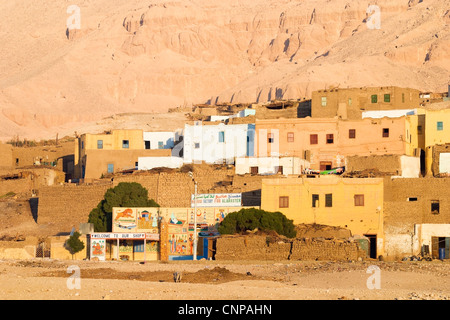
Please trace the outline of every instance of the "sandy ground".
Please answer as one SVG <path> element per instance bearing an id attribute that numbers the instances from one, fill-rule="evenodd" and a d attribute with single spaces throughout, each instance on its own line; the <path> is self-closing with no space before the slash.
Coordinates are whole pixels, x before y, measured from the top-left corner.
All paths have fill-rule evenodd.
<path id="1" fill-rule="evenodd" d="M 390 262 L 370 261 L 348 262 L 318 261 L 273 262 L 265 261 L 235 262 L 203 261 L 172 261 L 168 263 L 156 262 L 106 262 L 46 260 L 37 259 L 24 261 L 0 260 L 0 299 L 5 300 L 197 300 L 450 300 L 450 261 Z M 374 273 L 366 273 L 370 265 L 376 265 L 379 269 L 380 288 L 368 289 L 368 283 L 373 284 Z M 80 273 L 79 283 L 75 281 L 73 272 L 67 273 L 70 266 L 78 266 Z M 182 272 L 181 282 L 175 283 L 173 279 L 173 272 Z"/>

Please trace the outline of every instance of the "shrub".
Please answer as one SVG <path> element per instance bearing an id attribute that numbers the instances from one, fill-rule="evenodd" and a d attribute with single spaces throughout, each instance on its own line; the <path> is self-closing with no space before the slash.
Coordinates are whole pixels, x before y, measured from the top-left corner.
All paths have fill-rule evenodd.
<path id="1" fill-rule="evenodd" d="M 112 230 L 112 211 L 113 207 L 160 207 L 154 200 L 148 199 L 148 191 L 141 184 L 134 182 L 130 183 L 120 182 L 115 188 L 111 188 L 107 190 L 104 196 L 104 199 L 100 201 L 96 208 L 95 208 L 90 212 L 88 222 L 94 224 L 94 232 L 108 232 Z"/>
<path id="2" fill-rule="evenodd" d="M 271 230 L 289 238 L 294 238 L 296 234 L 295 228 L 292 220 L 287 219 L 285 215 L 280 212 L 270 212 L 253 208 L 241 209 L 240 211 L 229 213 L 221 223 L 218 228 L 219 234 L 230 234 L 241 233 L 250 230 L 258 229 L 262 231 L 267 231 Z"/>
<path id="3" fill-rule="evenodd" d="M 84 249 L 84 243 L 78 238 L 82 235 L 78 232 L 74 232 L 73 235 L 70 236 L 66 243 L 68 249 L 72 255 L 72 259 L 73 259 L 73 255 L 80 251 Z"/>

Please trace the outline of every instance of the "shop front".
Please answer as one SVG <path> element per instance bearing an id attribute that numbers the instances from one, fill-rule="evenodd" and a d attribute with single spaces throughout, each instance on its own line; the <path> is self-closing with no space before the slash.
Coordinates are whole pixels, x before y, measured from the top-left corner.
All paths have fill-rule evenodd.
<path id="1" fill-rule="evenodd" d="M 118 233 L 112 232 L 110 233 L 93 233 L 89 234 L 90 249 L 89 256 L 91 260 L 95 258 L 101 261 L 111 260 L 134 261 L 152 261 L 159 260 L 160 235 L 157 233 Z"/>

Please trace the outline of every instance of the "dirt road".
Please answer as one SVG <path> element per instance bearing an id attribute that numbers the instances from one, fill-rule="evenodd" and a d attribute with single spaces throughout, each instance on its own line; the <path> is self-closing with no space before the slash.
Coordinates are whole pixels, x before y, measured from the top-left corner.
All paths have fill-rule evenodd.
<path id="1" fill-rule="evenodd" d="M 32 300 L 36 299 L 51 300 L 221 300 L 357 300 L 408 300 L 413 299 L 450 300 L 450 261 L 393 262 L 367 261 L 351 262 L 315 261 L 298 261 L 274 262 L 262 261 L 240 262 L 197 261 L 160 263 L 156 262 L 141 263 L 135 262 L 105 262 L 40 260 L 36 259 L 31 261 L 0 261 L 0 300 Z M 178 272 L 182 274 L 180 282 L 174 283 L 173 272 Z M 77 275 L 72 271 L 68 272 L 69 267 L 79 270 L 79 282 L 73 278 Z M 367 273 L 369 266 L 378 266 L 379 272 Z"/>

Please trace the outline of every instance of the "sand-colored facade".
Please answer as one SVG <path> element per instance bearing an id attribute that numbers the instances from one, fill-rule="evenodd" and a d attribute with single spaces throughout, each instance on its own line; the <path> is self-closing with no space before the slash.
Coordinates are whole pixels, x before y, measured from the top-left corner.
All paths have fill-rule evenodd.
<path id="1" fill-rule="evenodd" d="M 293 119 L 257 120 L 255 126 L 256 137 L 255 150 L 255 156 L 288 156 L 299 157 L 310 162 L 311 169 L 318 170 L 330 169 L 336 167 L 344 166 L 346 157 L 356 155 L 363 156 L 393 154 L 402 155 L 414 155 L 414 151 L 418 146 L 416 134 L 412 128 L 417 130 L 417 126 L 411 125 L 411 121 L 416 121 L 417 116 L 407 116 L 409 117 L 354 120 L 345 120 L 325 118 L 317 119 L 313 118 Z"/>
<path id="2" fill-rule="evenodd" d="M 425 135 L 424 148 L 426 157 L 425 162 L 427 176 L 433 174 L 433 147 L 437 145 L 444 145 L 450 143 L 450 109 L 444 109 L 440 110 L 426 110 L 425 115 Z M 439 172 L 434 172 L 435 174 Z"/>
<path id="3" fill-rule="evenodd" d="M 421 91 L 410 88 L 403 88 L 392 86 L 387 87 L 376 87 L 348 88 L 344 89 L 338 88 L 334 89 L 314 91 L 312 94 L 311 115 L 314 118 L 330 118 L 337 117 L 343 119 L 361 119 L 362 112 L 373 110 L 412 109 L 420 107 L 421 100 L 419 96 Z"/>
<path id="4" fill-rule="evenodd" d="M 145 149 L 143 130 L 114 130 L 109 133 L 103 134 L 83 134 L 77 141 L 75 147 L 75 178 L 84 179 L 98 179 L 103 175 L 120 171 L 138 168 L 138 157 L 167 156 L 171 156 L 171 149 Z"/>
<path id="5" fill-rule="evenodd" d="M 377 255 L 383 255 L 383 197 L 383 178 L 365 178 L 357 179 L 334 176 L 323 176 L 319 178 L 304 178 L 262 179 L 261 209 L 268 211 L 280 211 L 289 219 L 293 219 L 294 224 L 321 224 L 342 227 L 350 230 L 353 235 L 369 235 L 376 239 Z"/>

